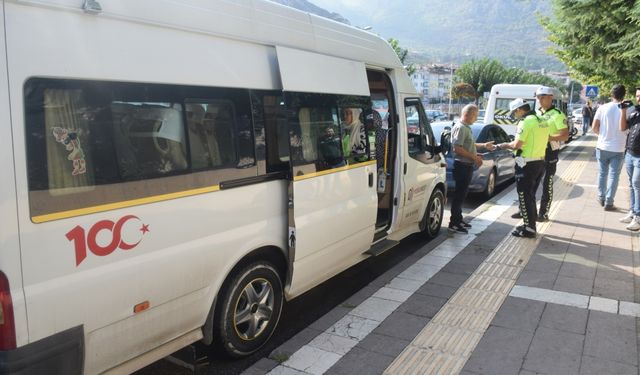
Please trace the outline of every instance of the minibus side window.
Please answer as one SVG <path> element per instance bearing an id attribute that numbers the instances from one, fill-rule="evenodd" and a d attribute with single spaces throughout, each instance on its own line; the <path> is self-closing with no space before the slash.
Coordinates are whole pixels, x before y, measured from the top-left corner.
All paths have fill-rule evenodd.
<path id="1" fill-rule="evenodd" d="M 369 97 L 360 97 L 324 94 L 296 93 L 286 93 L 287 113 L 289 127 L 288 132 L 291 156 L 294 168 L 302 173 L 327 170 L 357 163 L 368 161 L 372 153 L 365 119 L 367 112 L 371 112 L 371 105 Z"/>
<path id="2" fill-rule="evenodd" d="M 204 187 L 214 189 L 224 182 L 258 176 L 251 106 L 248 89 L 218 88 L 139 83 L 33 78 L 24 83 L 26 144 L 28 169 L 29 199 L 32 220 L 39 222 L 53 219 L 42 215 L 65 212 L 64 216 L 54 215 L 54 218 L 74 216 L 73 210 L 95 207 L 97 211 L 110 209 L 112 203 L 128 202 L 143 198 L 170 199 L 166 194 L 183 191 L 188 196 L 190 192 Z"/>

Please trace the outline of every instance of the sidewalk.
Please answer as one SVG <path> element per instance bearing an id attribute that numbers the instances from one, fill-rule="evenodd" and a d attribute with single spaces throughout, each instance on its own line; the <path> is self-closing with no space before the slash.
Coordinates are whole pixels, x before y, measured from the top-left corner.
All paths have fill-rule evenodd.
<path id="1" fill-rule="evenodd" d="M 518 239 L 509 234 L 518 221 L 509 217 L 516 211 L 514 189 L 510 189 L 474 211 L 470 235 L 442 235 L 389 271 L 247 370 L 243 374 L 462 374 L 467 375 L 532 374 L 638 374 L 638 319 L 640 315 L 640 259 L 638 234 L 627 231 L 617 220 L 625 214 L 629 204 L 628 180 L 623 169 L 615 204 L 620 210 L 605 212 L 595 199 L 597 166 L 594 156 L 595 135 L 571 143 L 562 153 L 555 184 L 554 205 L 550 213 L 551 221 L 540 225 L 537 239 Z"/>

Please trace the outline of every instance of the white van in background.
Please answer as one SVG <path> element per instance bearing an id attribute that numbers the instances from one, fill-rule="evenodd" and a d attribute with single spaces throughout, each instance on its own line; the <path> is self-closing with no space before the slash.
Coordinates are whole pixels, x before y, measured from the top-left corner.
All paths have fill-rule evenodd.
<path id="1" fill-rule="evenodd" d="M 269 338 L 277 325 L 283 304 L 355 264 L 388 249 L 413 232 L 434 238 L 441 227 L 446 188 L 444 162 L 422 105 L 402 63 L 385 40 L 371 33 L 263 0 L 228 1 L 224 0 L 0 0 L 0 181 L 0 346 L 0 374 L 65 374 L 130 373 L 199 339 L 236 358 L 257 351 Z"/>
<path id="2" fill-rule="evenodd" d="M 529 104 L 533 110 L 538 110 L 538 103 L 536 99 L 535 93 L 538 88 L 542 86 L 538 84 L 497 84 L 492 87 L 486 109 L 484 120 L 484 124 L 498 124 L 511 136 L 515 136 L 517 121 L 509 113 L 509 102 L 517 98 L 523 98 L 525 102 Z M 568 116 L 566 112 L 567 105 L 561 92 L 555 88 L 551 88 L 554 94 L 554 106 L 564 112 Z M 570 129 L 570 134 L 574 133 Z"/>

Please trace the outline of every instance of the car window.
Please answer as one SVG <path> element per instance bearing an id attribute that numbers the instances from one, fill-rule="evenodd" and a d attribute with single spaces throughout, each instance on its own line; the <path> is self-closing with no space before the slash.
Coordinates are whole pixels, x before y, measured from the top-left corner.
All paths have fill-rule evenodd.
<path id="1" fill-rule="evenodd" d="M 508 135 L 503 129 L 499 127 L 495 127 L 495 138 L 496 144 L 501 143 L 510 142 L 510 139 Z"/>

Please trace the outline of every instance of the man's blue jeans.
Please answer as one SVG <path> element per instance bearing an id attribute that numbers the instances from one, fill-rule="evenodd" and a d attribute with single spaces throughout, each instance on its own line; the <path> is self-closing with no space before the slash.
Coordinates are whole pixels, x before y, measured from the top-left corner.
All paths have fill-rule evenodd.
<path id="1" fill-rule="evenodd" d="M 630 211 L 635 215 L 640 215 L 640 157 L 636 157 L 627 152 L 625 156 L 625 165 L 628 177 L 629 177 L 630 191 Z"/>
<path id="2" fill-rule="evenodd" d="M 598 176 L 598 198 L 605 201 L 604 202 L 607 207 L 613 204 L 619 180 L 620 172 L 622 167 L 624 156 L 624 152 L 613 152 L 597 149 L 596 150 L 596 156 L 599 165 Z"/>

